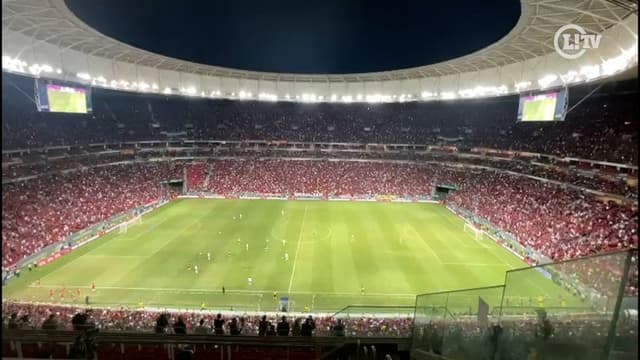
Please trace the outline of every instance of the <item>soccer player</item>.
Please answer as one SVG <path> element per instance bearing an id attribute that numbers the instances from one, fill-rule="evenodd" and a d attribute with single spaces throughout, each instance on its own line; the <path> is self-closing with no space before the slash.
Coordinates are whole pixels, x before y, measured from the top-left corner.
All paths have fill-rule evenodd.
<path id="1" fill-rule="evenodd" d="M 81 292 L 79 288 L 77 288 L 76 291 L 76 296 L 79 298 L 81 294 Z"/>
<path id="2" fill-rule="evenodd" d="M 245 247 L 246 249 L 247 252 L 249 249 L 249 245 L 247 242 Z"/>
<path id="3" fill-rule="evenodd" d="M 288 254 L 289 253 L 285 252 L 284 257 L 285 261 L 288 261 Z"/>
<path id="4" fill-rule="evenodd" d="M 285 213 L 284 210 L 281 210 L 281 216 L 284 216 Z"/>
<path id="5" fill-rule="evenodd" d="M 211 259 L 211 255 L 210 252 L 207 252 L 207 259 L 210 263 Z"/>
<path id="6" fill-rule="evenodd" d="M 224 295 L 226 292 L 226 290 L 224 286 L 222 286 L 222 294 Z"/>
<path id="7" fill-rule="evenodd" d="M 364 295 L 365 291 L 365 289 L 363 286 L 361 289 L 361 295 Z"/>
<path id="8" fill-rule="evenodd" d="M 248 285 L 251 286 L 252 284 L 252 277 L 248 277 Z"/>
<path id="9" fill-rule="evenodd" d="M 282 240 L 283 248 L 286 244 L 286 241 L 287 240 L 283 239 Z"/>
<path id="10" fill-rule="evenodd" d="M 191 271 L 191 264 L 189 263 L 187 267 L 187 270 L 190 271 Z"/>
<path id="11" fill-rule="evenodd" d="M 92 282 L 92 288 L 91 286 L 92 292 L 93 292 L 97 291 L 96 290 L 95 282 Z"/>
<path id="12" fill-rule="evenodd" d="M 196 275 L 198 275 L 199 272 L 198 267 L 197 265 L 194 265 L 194 270 Z"/>
<path id="13" fill-rule="evenodd" d="M 49 295 L 50 301 L 53 301 L 54 294 L 54 290 L 52 289 L 49 290 Z"/>
<path id="14" fill-rule="evenodd" d="M 277 298 L 277 292 L 275 291 L 273 291 L 273 300 L 276 300 Z"/>
<path id="15" fill-rule="evenodd" d="M 241 212 L 239 215 L 239 219 L 242 219 L 243 216 Z"/>

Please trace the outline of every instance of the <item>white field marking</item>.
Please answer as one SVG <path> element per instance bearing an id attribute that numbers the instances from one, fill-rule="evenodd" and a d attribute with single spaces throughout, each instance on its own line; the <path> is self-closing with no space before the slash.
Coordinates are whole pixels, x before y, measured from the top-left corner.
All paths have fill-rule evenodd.
<path id="1" fill-rule="evenodd" d="M 213 293 L 220 293 L 220 289 L 196 289 L 166 288 L 125 287 L 96 286 L 97 291 L 104 290 L 118 290 L 141 291 L 170 292 L 168 293 L 190 293 L 199 292 L 208 294 Z M 295 295 L 324 295 L 347 296 L 362 296 L 359 292 L 345 293 L 347 292 L 326 292 L 304 291 L 298 291 L 289 293 Z M 266 294 L 271 294 L 274 290 L 258 290 L 226 289 L 226 293 L 237 294 L 257 295 Z M 363 296 L 383 296 L 404 297 L 415 298 L 416 294 L 400 293 L 367 293 Z M 32 285 L 27 286 L 30 288 L 59 288 L 63 285 L 57 285 L 41 284 L 40 286 Z M 80 286 L 66 284 L 66 288 L 73 288 L 88 289 L 92 287 L 86 285 Z M 283 290 L 275 290 L 278 292 L 283 292 Z"/>
<path id="2" fill-rule="evenodd" d="M 292 284 L 295 272 L 296 266 L 296 262 L 300 247 L 302 241 L 303 231 L 305 223 L 307 210 L 308 206 L 306 203 L 303 214 L 303 217 L 300 229 L 299 237 L 293 261 L 293 265 L 289 283 L 287 293 L 291 293 Z"/>
<path id="3" fill-rule="evenodd" d="M 103 241 L 102 243 L 98 243 L 94 248 L 90 250 L 86 254 L 77 257 L 64 264 L 55 270 L 49 273 L 44 275 L 41 279 L 45 279 L 52 275 L 69 266 L 79 260 L 88 256 L 97 256 L 90 253 L 93 252 L 105 245 L 112 242 L 113 240 L 117 241 L 119 236 L 117 236 L 104 242 L 104 237 L 100 237 Z M 146 233 L 150 231 L 148 227 L 147 229 L 134 237 L 136 239 Z M 157 223 L 156 225 L 163 223 L 171 218 L 170 216 Z M 151 214 L 160 209 L 156 209 L 149 212 Z M 85 244 L 85 246 L 93 243 L 93 242 Z M 147 257 L 146 255 L 139 257 Z M 93 241 L 99 240 L 98 238 Z M 60 258 L 55 261 L 61 260 Z M 162 214 L 158 216 L 165 215 Z"/>
<path id="4" fill-rule="evenodd" d="M 91 257 L 110 258 L 145 258 L 149 257 L 146 255 L 112 255 L 86 254 L 88 255 L 84 255 L 84 257 Z"/>
<path id="5" fill-rule="evenodd" d="M 404 232 L 403 230 L 404 235 L 407 235 L 407 229 L 410 228 L 413 233 L 418 235 L 418 236 L 422 241 L 422 243 L 426 246 L 430 253 L 434 255 L 438 262 L 442 264 L 442 260 L 424 238 L 411 224 L 405 223 Z"/>
<path id="6" fill-rule="evenodd" d="M 451 265 L 470 266 L 490 267 L 505 267 L 505 263 L 499 264 L 494 264 L 474 263 L 454 262 L 453 263 L 449 262 L 444 262 L 443 265 Z M 510 268 L 508 265 L 506 267 Z"/>

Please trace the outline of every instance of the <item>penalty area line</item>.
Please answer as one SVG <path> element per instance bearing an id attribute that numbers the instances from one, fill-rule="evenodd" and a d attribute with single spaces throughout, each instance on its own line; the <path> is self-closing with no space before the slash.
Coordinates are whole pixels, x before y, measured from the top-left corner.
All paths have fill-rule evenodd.
<path id="1" fill-rule="evenodd" d="M 294 257 L 292 270 L 289 282 L 288 287 L 287 293 L 291 293 L 291 290 L 297 262 L 297 258 L 302 240 L 304 227 L 306 218 L 307 209 L 308 207 L 306 203 L 303 214 L 303 217 L 300 229 L 299 237 Z"/>

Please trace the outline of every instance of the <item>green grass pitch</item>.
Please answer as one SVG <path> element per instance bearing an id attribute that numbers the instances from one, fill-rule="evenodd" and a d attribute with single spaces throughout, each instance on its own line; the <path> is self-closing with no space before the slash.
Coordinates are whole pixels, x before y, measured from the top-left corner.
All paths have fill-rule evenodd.
<path id="1" fill-rule="evenodd" d="M 486 237 L 478 240 L 463 229 L 463 221 L 440 205 L 400 203 L 251 200 L 180 199 L 144 216 L 141 223 L 129 226 L 126 233 L 115 231 L 47 265 L 22 274 L 20 278 L 10 280 L 3 290 L 3 299 L 52 303 L 83 304 L 85 295 L 89 295 L 93 306 L 140 306 L 162 308 L 198 309 L 204 304 L 205 309 L 248 311 L 276 311 L 278 302 L 273 295 L 289 297 L 291 311 L 332 312 L 349 305 L 386 306 L 414 306 L 417 294 L 504 284 L 506 270 L 525 267 L 525 263 Z M 515 292 L 532 296 L 567 297 L 570 306 L 581 304 L 534 270 Z M 500 298 L 489 298 L 488 302 L 494 307 Z M 63 301 L 59 295 L 63 286 L 67 290 Z M 71 298 L 77 289 L 81 291 L 81 298 Z M 200 273 L 194 274 L 193 265 L 198 265 Z M 207 262 L 207 252 L 211 252 L 212 260 Z M 49 290 L 54 290 L 54 297 L 50 300 Z M 97 291 L 90 291 L 93 281 Z"/>

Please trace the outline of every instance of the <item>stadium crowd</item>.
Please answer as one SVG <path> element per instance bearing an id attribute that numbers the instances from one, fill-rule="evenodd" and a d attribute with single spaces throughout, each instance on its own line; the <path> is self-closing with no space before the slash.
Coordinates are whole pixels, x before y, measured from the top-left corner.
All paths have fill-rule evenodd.
<path id="1" fill-rule="evenodd" d="M 562 260 L 617 249 L 625 249 L 637 245 L 637 208 L 599 200 L 589 194 L 526 178 L 488 170 L 468 170 L 431 164 L 343 161 L 297 160 L 218 160 L 208 165 L 189 165 L 187 173 L 190 190 L 226 194 L 273 194 L 284 196 L 311 194 L 325 198 L 331 196 L 373 197 L 377 195 L 392 195 L 408 197 L 429 197 L 436 184 L 455 184 L 459 190 L 448 198 L 449 202 L 466 209 L 515 236 L 521 244 L 532 248 L 555 260 Z M 9 266 L 44 247 L 62 240 L 70 234 L 105 220 L 112 216 L 168 195 L 161 181 L 182 178 L 184 166 L 180 163 L 154 162 L 89 168 L 76 172 L 49 175 L 26 181 L 3 185 L 3 268 Z"/>
<path id="2" fill-rule="evenodd" d="M 3 185 L 2 198 L 2 256 L 3 268 L 13 264 L 19 260 L 49 245 L 63 240 L 68 235 L 104 221 L 113 216 L 142 205 L 158 200 L 167 194 L 161 183 L 162 180 L 177 179 L 182 177 L 181 166 L 175 166 L 170 163 L 149 163 L 143 164 L 88 168 L 81 171 L 40 177 L 27 181 Z"/>
<path id="3" fill-rule="evenodd" d="M 246 314 L 229 316 L 206 311 L 163 311 L 120 308 L 116 309 L 84 309 L 76 307 L 3 302 L 3 324 L 5 328 L 22 329 L 51 328 L 59 330 L 72 330 L 74 325 L 72 319 L 79 313 L 87 315 L 86 324 L 104 331 L 126 331 L 168 333 L 205 333 L 223 335 L 271 335 L 269 330 L 274 329 L 277 335 L 308 336 L 382 336 L 405 337 L 410 336 L 413 322 L 411 317 L 378 317 L 374 315 L 339 319 L 332 316 L 292 316 L 288 319 L 275 315 L 258 315 Z M 285 322 L 289 326 L 283 326 Z"/>
<path id="4" fill-rule="evenodd" d="M 116 309 L 84 309 L 69 307 L 11 303 L 3 303 L 3 329 L 42 329 L 47 331 L 68 330 L 130 331 L 164 334 L 212 334 L 225 336 L 294 336 L 413 337 L 413 346 L 418 349 L 455 358 L 493 358 L 497 353 L 501 359 L 525 359 L 536 349 L 547 349 L 560 354 L 568 348 L 583 352 L 580 358 L 588 358 L 586 351 L 599 351 L 604 348 L 611 323 L 610 316 L 591 314 L 559 314 L 536 316 L 502 317 L 499 325 L 494 323 L 484 324 L 474 316 L 461 316 L 445 319 L 440 316 L 429 315 L 429 308 L 422 309 L 416 323 L 410 318 L 378 318 L 374 316 L 342 319 L 331 317 L 294 316 L 290 319 L 285 316 L 265 315 L 235 315 L 230 317 L 203 311 L 163 311 Z M 637 351 L 637 318 L 624 315 L 618 320 L 615 330 L 615 344 L 617 350 Z M 553 350 L 553 343 L 562 344 L 562 348 Z"/>
<path id="5" fill-rule="evenodd" d="M 517 97 L 441 102 L 415 102 L 388 104 L 306 104 L 219 100 L 130 94 L 94 88 L 93 113 L 85 116 L 70 116 L 62 114 L 38 112 L 30 101 L 23 94 L 34 90 L 31 79 L 3 73 L 2 148 L 6 149 L 103 142 L 176 138 L 234 140 L 266 140 L 417 144 L 448 144 L 466 148 L 474 146 L 533 152 L 623 163 L 637 163 L 636 153 L 638 128 L 634 116 L 638 111 L 633 91 L 635 82 L 615 84 L 588 98 L 568 114 L 566 121 L 553 123 L 522 123 L 516 121 Z M 580 100 L 587 89 L 572 89 L 572 104 Z"/>

